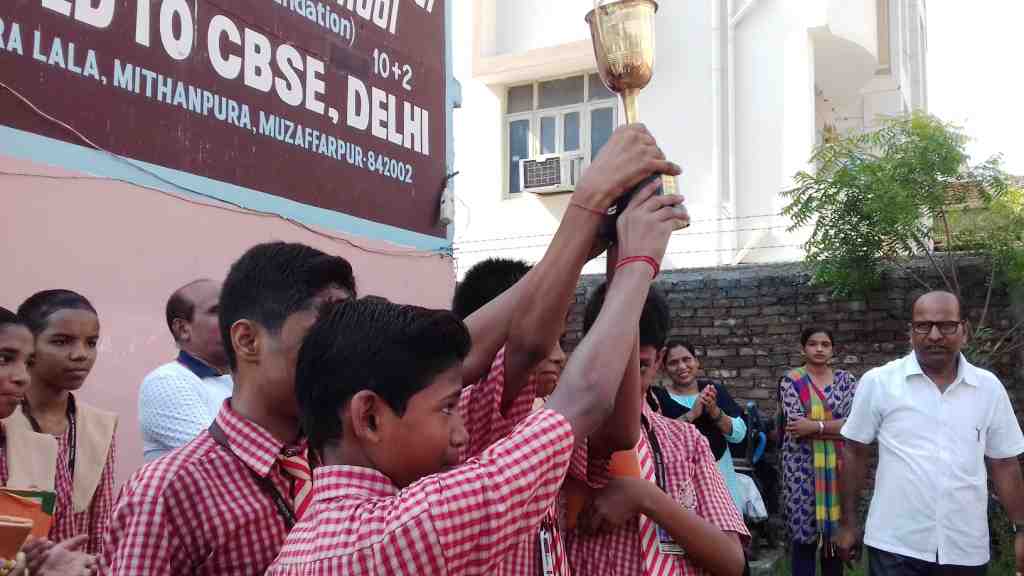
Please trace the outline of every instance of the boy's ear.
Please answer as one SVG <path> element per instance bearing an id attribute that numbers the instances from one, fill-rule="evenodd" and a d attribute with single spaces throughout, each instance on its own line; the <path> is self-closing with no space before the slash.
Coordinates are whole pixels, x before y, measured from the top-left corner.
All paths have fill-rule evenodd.
<path id="1" fill-rule="evenodd" d="M 259 360 L 260 353 L 262 345 L 262 341 L 259 327 L 251 321 L 246 319 L 240 319 L 231 326 L 229 333 L 231 345 L 239 362 L 257 364 Z"/>
<path id="2" fill-rule="evenodd" d="M 384 405 L 383 400 L 373 392 L 368 390 L 362 390 L 355 394 L 351 399 L 348 406 L 348 417 L 354 436 L 361 441 L 376 443 L 381 441 L 380 423 L 382 418 L 381 411 Z"/>

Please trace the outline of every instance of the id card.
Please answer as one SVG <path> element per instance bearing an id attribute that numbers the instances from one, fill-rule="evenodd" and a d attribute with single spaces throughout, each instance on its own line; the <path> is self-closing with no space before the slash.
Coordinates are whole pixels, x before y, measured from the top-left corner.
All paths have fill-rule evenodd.
<path id="1" fill-rule="evenodd" d="M 677 556 L 685 556 L 686 554 L 685 550 L 673 540 L 671 536 L 659 525 L 655 524 L 657 534 L 659 542 L 659 548 L 662 553 L 665 554 Z"/>
<path id="2" fill-rule="evenodd" d="M 539 544 L 539 549 L 541 557 L 541 567 L 543 576 L 554 576 L 555 572 L 554 565 L 554 558 L 552 548 L 552 533 L 549 525 L 545 522 L 540 529 L 538 534 Z"/>

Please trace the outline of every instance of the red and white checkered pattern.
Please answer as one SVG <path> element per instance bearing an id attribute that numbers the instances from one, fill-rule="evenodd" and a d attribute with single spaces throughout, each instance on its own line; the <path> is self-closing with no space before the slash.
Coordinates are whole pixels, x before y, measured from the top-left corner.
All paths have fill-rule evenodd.
<path id="1" fill-rule="evenodd" d="M 497 353 L 487 376 L 477 383 L 466 388 L 460 397 L 459 408 L 468 436 L 468 441 L 461 455 L 462 462 L 478 455 L 491 445 L 510 434 L 516 426 L 526 418 L 532 410 L 533 402 L 535 398 L 535 385 L 531 382 L 523 386 L 506 413 L 501 413 L 501 400 L 504 392 L 505 380 L 505 349 L 503 348 Z"/>
<path id="2" fill-rule="evenodd" d="M 231 446 L 230 452 L 217 444 L 206 430 L 189 444 L 145 466 L 124 486 L 114 509 L 106 547 L 106 560 L 112 574 L 139 576 L 166 576 L 183 574 L 221 576 L 262 575 L 279 550 L 287 531 L 272 499 L 257 485 L 252 472 L 270 478 L 282 495 L 289 495 L 291 483 L 276 462 L 286 447 L 265 430 L 234 412 L 227 400 L 216 418 Z"/>
<path id="3" fill-rule="evenodd" d="M 296 518 L 301 518 L 312 502 L 312 477 L 307 452 L 302 450 L 302 453 L 289 456 L 279 455 L 279 464 L 282 470 L 290 477 L 291 485 L 289 496 L 292 502 L 293 510 Z"/>
<path id="4" fill-rule="evenodd" d="M 464 459 L 478 455 L 495 442 L 506 436 L 531 413 L 536 395 L 535 384 L 531 381 L 518 393 L 506 414 L 499 412 L 505 384 L 505 350 L 503 347 L 498 353 L 486 378 L 465 390 L 460 400 L 460 408 L 470 439 L 463 454 Z M 539 562 L 538 534 L 535 530 L 509 545 L 503 561 L 493 572 L 494 576 L 513 576 L 541 574 Z M 567 576 L 569 572 L 563 539 L 558 527 L 556 508 L 553 506 L 545 516 L 553 527 L 551 547 L 556 576 Z"/>
<path id="5" fill-rule="evenodd" d="M 68 467 L 69 451 L 69 436 L 67 432 L 57 438 L 58 448 L 55 482 L 57 498 L 52 525 L 49 534 L 50 541 L 59 542 L 83 534 L 89 535 L 83 551 L 90 554 L 99 555 L 104 554 L 104 543 L 110 520 L 114 497 L 114 469 L 116 454 L 116 434 L 111 443 L 98 485 L 88 508 L 82 512 L 74 513 L 72 503 L 73 481 Z M 84 465 L 80 461 L 75 465 Z"/>
<path id="6" fill-rule="evenodd" d="M 666 488 L 677 501 L 691 500 L 696 514 L 727 532 L 733 532 L 747 538 L 749 534 L 726 488 L 706 439 L 691 425 L 668 419 L 651 411 L 644 405 L 644 412 L 659 440 L 666 469 Z M 566 531 L 565 537 L 572 574 L 580 575 L 599 574 L 603 576 L 660 576 L 664 574 L 676 576 L 695 576 L 707 573 L 684 557 L 671 557 L 672 562 L 663 563 L 652 557 L 654 561 L 645 566 L 641 535 L 641 523 L 639 518 L 615 530 L 586 537 L 574 531 Z M 640 451 L 642 473 L 645 458 L 650 460 L 650 447 L 644 432 L 639 442 L 644 446 Z M 594 486 L 600 486 L 600 474 L 590 469 L 589 480 Z"/>
<path id="7" fill-rule="evenodd" d="M 426 477 L 400 492 L 385 475 L 371 469 L 347 466 L 324 466 L 314 472 L 314 501 L 305 518 L 293 529 L 268 575 L 337 575 L 356 576 L 370 574 L 407 575 L 449 574 L 454 575 L 491 574 L 509 549 L 509 543 L 535 534 L 546 512 L 550 509 L 569 464 L 573 442 L 572 428 L 566 419 L 554 411 L 544 410 L 531 414 L 512 434 L 452 471 Z"/>
<path id="8" fill-rule="evenodd" d="M 2 421 L 0 421 L 0 486 L 7 486 L 9 478 L 9 472 L 7 462 L 7 437 L 4 429 L 4 425 Z"/>

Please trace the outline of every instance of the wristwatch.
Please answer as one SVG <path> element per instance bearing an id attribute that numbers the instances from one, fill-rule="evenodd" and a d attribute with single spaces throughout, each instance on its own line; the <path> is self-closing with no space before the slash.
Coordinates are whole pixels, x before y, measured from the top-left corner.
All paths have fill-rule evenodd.
<path id="1" fill-rule="evenodd" d="M 819 430 L 819 434 L 824 434 L 824 422 L 822 421 L 818 421 Z"/>

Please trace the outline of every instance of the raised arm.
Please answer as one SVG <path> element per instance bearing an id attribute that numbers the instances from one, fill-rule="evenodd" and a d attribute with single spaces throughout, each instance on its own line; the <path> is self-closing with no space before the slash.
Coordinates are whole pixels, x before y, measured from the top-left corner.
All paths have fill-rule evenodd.
<path id="1" fill-rule="evenodd" d="M 633 349 L 627 363 L 626 370 L 618 391 L 611 416 L 588 439 L 588 460 L 599 461 L 608 458 L 613 452 L 633 449 L 638 441 L 640 433 L 640 415 L 643 403 L 638 344 L 638 339 L 634 339 Z M 609 282 L 614 278 L 614 273 L 618 260 L 618 246 L 609 247 L 606 277 Z"/>
<path id="2" fill-rule="evenodd" d="M 503 411 L 509 406 L 527 380 L 531 370 L 548 355 L 563 331 L 563 321 L 571 304 L 581 270 L 591 255 L 604 212 L 625 192 L 654 172 L 678 173 L 678 167 L 667 161 L 646 128 L 641 125 L 631 125 L 617 130 L 596 159 L 582 176 L 558 229 L 544 257 L 521 282 L 524 286 L 510 316 L 506 354 L 506 382 L 502 400 Z"/>
<path id="3" fill-rule="evenodd" d="M 641 261 L 633 261 L 618 270 L 609 286 L 604 305 L 594 325 L 572 355 L 555 390 L 545 406 L 564 415 L 571 423 L 577 439 L 585 438 L 601 424 L 610 414 L 629 359 L 635 346 L 636 330 L 654 271 Z M 631 257 L 648 257 L 659 263 L 664 254 L 667 243 L 681 212 L 674 207 L 683 201 L 679 196 L 654 196 L 657 183 L 646 187 L 635 196 L 618 222 L 619 252 L 620 263 Z"/>

